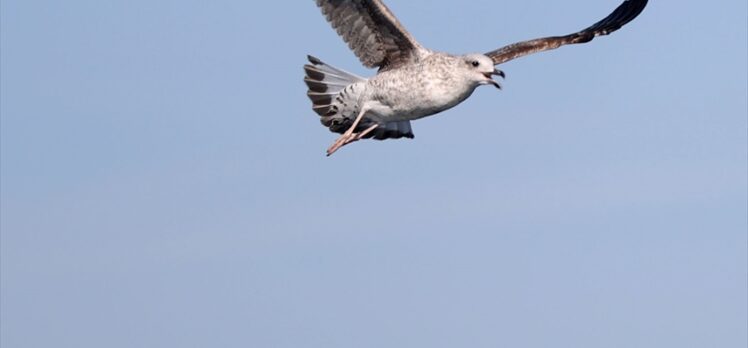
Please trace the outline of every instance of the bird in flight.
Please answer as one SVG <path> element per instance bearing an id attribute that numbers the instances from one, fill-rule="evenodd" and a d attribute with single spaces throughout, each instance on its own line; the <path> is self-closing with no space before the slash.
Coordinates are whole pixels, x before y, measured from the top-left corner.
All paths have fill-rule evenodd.
<path id="1" fill-rule="evenodd" d="M 410 121 L 436 114 L 453 107 L 467 99 L 479 85 L 492 85 L 501 90 L 501 85 L 492 77 L 497 76 L 504 78 L 505 74 L 494 66 L 526 55 L 557 48 L 563 45 L 585 43 L 598 36 L 610 34 L 637 17 L 644 9 L 649 0 L 626 0 L 605 18 L 585 29 L 569 35 L 548 37 L 515 43 L 483 54 L 452 55 L 423 47 L 405 29 L 381 0 L 316 0 L 316 4 L 333 27 L 359 59 L 364 66 L 378 69 L 378 74 L 367 79 L 331 66 L 312 56 L 308 56 L 309 63 L 304 66 L 308 95 L 312 102 L 314 111 L 321 117 L 321 123 L 333 132 L 342 134 L 327 150 L 327 157 L 346 144 L 366 138 L 383 139 L 414 138 Z"/>

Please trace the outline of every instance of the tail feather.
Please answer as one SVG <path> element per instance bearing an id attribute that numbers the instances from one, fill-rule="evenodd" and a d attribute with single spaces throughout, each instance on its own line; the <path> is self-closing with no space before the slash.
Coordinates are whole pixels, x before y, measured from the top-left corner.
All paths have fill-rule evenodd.
<path id="1" fill-rule="evenodd" d="M 335 84 L 344 86 L 356 81 L 355 79 L 355 75 L 325 69 L 315 66 L 310 65 L 306 65 L 305 70 L 310 79 L 317 80 L 323 80 L 327 83 Z"/>
<path id="2" fill-rule="evenodd" d="M 351 127 L 358 109 L 355 103 L 346 102 L 347 98 L 356 98 L 357 91 L 352 85 L 367 80 L 356 75 L 328 65 L 313 56 L 308 56 L 309 64 L 304 65 L 305 76 L 304 81 L 309 88 L 307 95 L 313 103 L 312 108 L 321 118 L 322 124 L 333 132 L 343 133 Z M 378 128 L 365 136 L 365 138 L 373 138 L 379 140 L 404 137 L 414 138 L 409 121 L 398 121 L 379 124 Z M 365 117 L 353 131 L 360 132 L 378 123 Z M 346 89 L 349 85 L 352 88 Z"/>
<path id="3" fill-rule="evenodd" d="M 312 65 L 307 64 L 305 67 L 309 67 L 311 71 L 316 71 L 323 74 L 328 75 L 333 75 L 337 77 L 341 78 L 346 81 L 354 82 L 358 82 L 365 81 L 365 79 L 361 77 L 343 70 L 331 66 L 326 64 L 317 58 L 309 55 L 307 58 Z"/>
<path id="4" fill-rule="evenodd" d="M 396 121 L 392 122 L 389 122 L 379 127 L 372 132 L 366 135 L 365 138 L 369 138 L 371 137 L 377 140 L 394 139 L 398 139 L 403 137 L 408 138 L 414 138 L 414 135 L 412 131 L 411 126 L 409 121 Z"/>
<path id="5" fill-rule="evenodd" d="M 307 95 L 313 103 L 313 110 L 321 116 L 331 116 L 335 114 L 339 111 L 337 106 L 333 104 L 333 99 L 344 89 L 348 86 L 355 83 L 364 81 L 366 80 L 356 75 L 328 65 L 317 58 L 309 55 L 308 59 L 311 64 L 306 64 L 304 68 L 306 75 L 304 80 L 309 89 Z"/>

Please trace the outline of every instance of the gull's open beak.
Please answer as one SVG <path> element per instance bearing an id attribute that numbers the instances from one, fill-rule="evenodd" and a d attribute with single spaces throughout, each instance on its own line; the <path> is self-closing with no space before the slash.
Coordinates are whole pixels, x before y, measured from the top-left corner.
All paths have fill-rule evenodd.
<path id="1" fill-rule="evenodd" d="M 505 76 L 504 72 L 500 70 L 495 68 L 493 72 L 487 73 L 484 74 L 488 80 L 486 82 L 487 84 L 491 84 L 495 86 L 496 88 L 500 89 L 502 88 L 500 84 L 491 77 L 494 76 L 499 76 L 503 78 L 505 78 Z"/>

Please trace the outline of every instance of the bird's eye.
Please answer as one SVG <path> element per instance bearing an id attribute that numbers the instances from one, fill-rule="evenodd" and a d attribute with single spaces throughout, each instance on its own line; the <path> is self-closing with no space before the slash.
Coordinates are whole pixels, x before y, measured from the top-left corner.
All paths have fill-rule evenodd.
<path id="1" fill-rule="evenodd" d="M 477 67 L 481 64 L 477 61 L 472 61 L 471 64 L 473 67 Z"/>

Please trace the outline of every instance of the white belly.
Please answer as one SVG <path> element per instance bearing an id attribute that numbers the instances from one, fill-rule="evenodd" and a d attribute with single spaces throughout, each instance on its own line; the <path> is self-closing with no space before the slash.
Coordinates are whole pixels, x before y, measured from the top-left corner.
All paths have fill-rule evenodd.
<path id="1" fill-rule="evenodd" d="M 412 120 L 432 115 L 456 106 L 472 94 L 476 86 L 472 84 L 451 80 L 426 80 L 417 76 L 407 76 L 398 80 L 380 81 L 374 80 L 367 88 L 367 92 L 361 101 L 370 110 L 368 114 L 370 118 L 386 122 Z"/>

